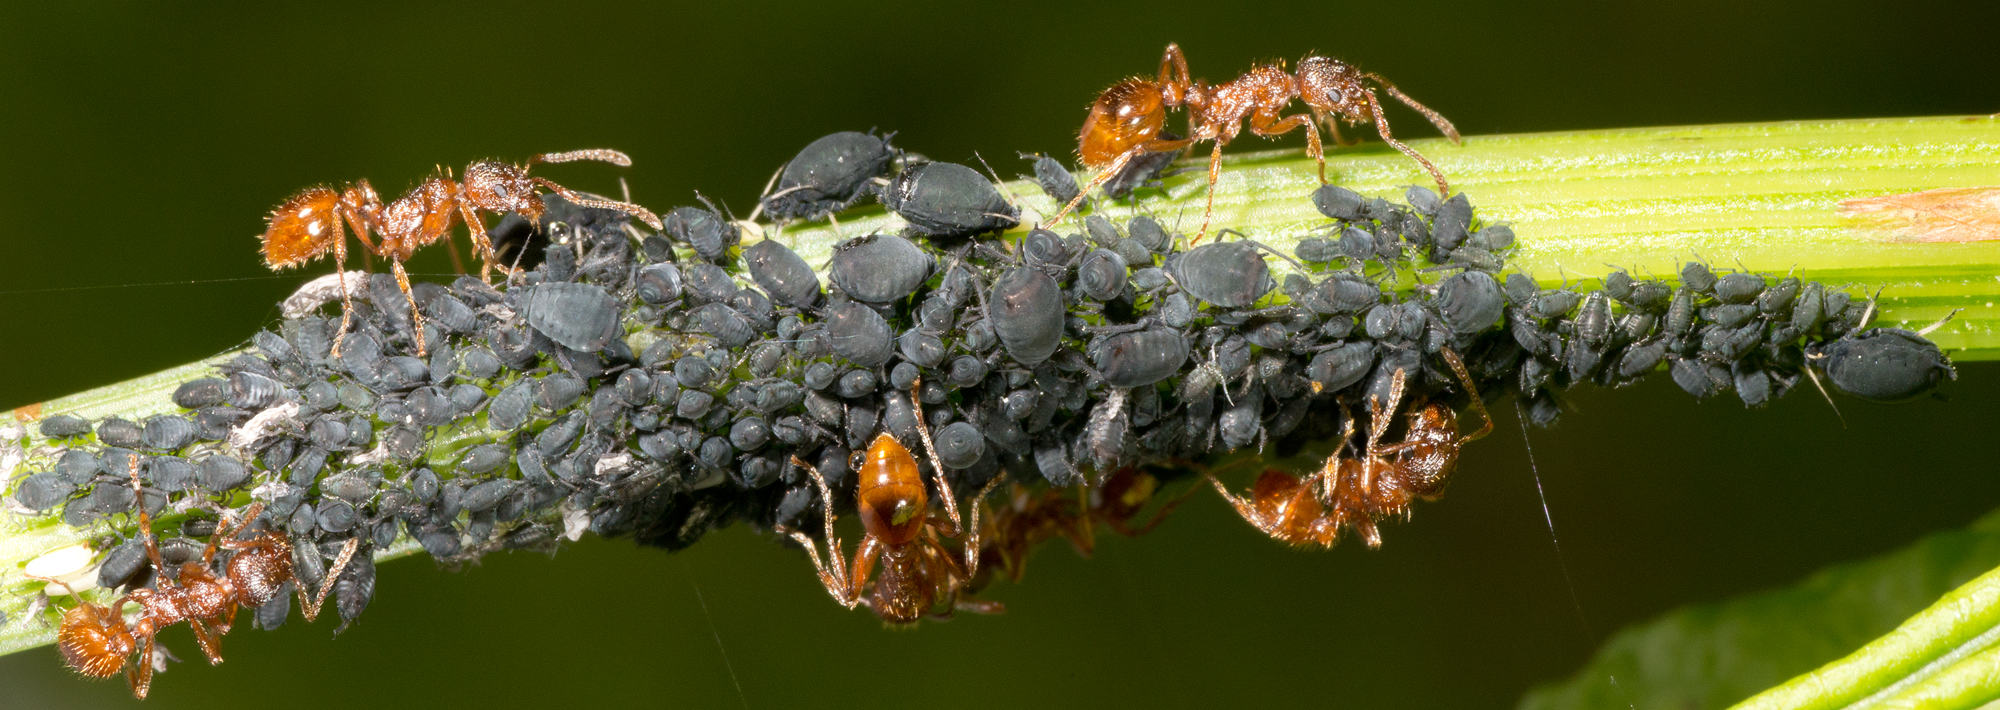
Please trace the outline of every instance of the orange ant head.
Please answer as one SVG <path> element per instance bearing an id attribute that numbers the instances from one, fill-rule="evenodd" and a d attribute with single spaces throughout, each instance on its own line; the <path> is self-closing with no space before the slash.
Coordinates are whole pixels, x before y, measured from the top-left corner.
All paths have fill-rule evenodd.
<path id="1" fill-rule="evenodd" d="M 1306 58 L 1299 63 L 1296 73 L 1301 99 L 1316 111 L 1338 115 L 1351 123 L 1367 123 L 1372 121 L 1365 96 L 1370 90 L 1365 75 L 1348 64 L 1332 58 L 1315 56 Z"/>
<path id="2" fill-rule="evenodd" d="M 539 220 L 544 211 L 544 206 L 536 191 L 537 184 L 524 167 L 493 161 L 483 161 L 468 166 L 462 182 L 464 198 L 480 210 L 498 213 L 516 213 L 532 221 Z"/>
<path id="3" fill-rule="evenodd" d="M 1140 79 L 1128 79 L 1105 90 L 1094 103 L 1079 136 L 1079 154 L 1085 164 L 1092 167 L 1104 167 L 1121 155 L 1157 137 L 1164 123 L 1166 101 L 1157 82 Z"/>

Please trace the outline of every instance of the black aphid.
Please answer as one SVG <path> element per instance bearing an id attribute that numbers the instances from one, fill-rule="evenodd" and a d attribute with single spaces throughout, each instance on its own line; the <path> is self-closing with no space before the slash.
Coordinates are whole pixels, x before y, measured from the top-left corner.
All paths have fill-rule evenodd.
<path id="1" fill-rule="evenodd" d="M 1174 275 L 1183 288 L 1196 298 L 1224 308 L 1243 308 L 1253 304 L 1276 285 L 1258 249 L 1245 241 L 1207 243 L 1183 254 L 1173 266 Z"/>
<path id="2" fill-rule="evenodd" d="M 198 409 L 223 403 L 227 395 L 227 381 L 217 378 L 201 378 L 185 382 L 176 388 L 172 398 L 176 405 L 188 409 Z"/>
<path id="3" fill-rule="evenodd" d="M 844 302 L 832 306 L 827 312 L 825 336 L 832 351 L 863 368 L 872 368 L 886 363 L 894 353 L 891 330 L 882 316 L 863 304 L 855 302 Z M 1060 316 L 1060 305 L 1056 314 Z"/>
<path id="4" fill-rule="evenodd" d="M 1451 329 L 1461 335 L 1473 334 L 1492 328 L 1502 317 L 1505 303 L 1498 282 L 1489 274 L 1476 271 L 1467 271 L 1447 278 L 1439 284 L 1433 306 Z"/>
<path id="5" fill-rule="evenodd" d="M 1956 373 L 1940 348 L 1917 333 L 1897 328 L 1876 328 L 1810 348 L 1809 357 L 1824 372 L 1835 387 L 1851 395 L 1872 401 L 1890 403 L 1911 401 L 1929 394 L 1947 377 L 1955 379 Z"/>
<path id="6" fill-rule="evenodd" d="M 1179 332 L 1165 329 L 1151 329 L 1113 335 L 1094 345 L 1092 354 L 1107 385 L 1117 388 L 1133 388 L 1151 385 L 1178 373 L 1190 354 L 1187 341 Z"/>
<path id="7" fill-rule="evenodd" d="M 1045 155 L 1034 155 L 1034 180 L 1056 205 L 1065 205 L 1074 200 L 1081 190 L 1074 176 L 1060 161 Z M 1024 154 L 1023 158 L 1032 157 Z"/>
<path id="8" fill-rule="evenodd" d="M 193 444 L 200 432 L 198 425 L 184 417 L 172 415 L 156 415 L 147 419 L 144 425 L 141 438 L 145 447 L 156 450 L 177 450 Z"/>
<path id="9" fill-rule="evenodd" d="M 91 429 L 88 421 L 78 416 L 65 414 L 49 417 L 40 423 L 38 430 L 43 436 L 50 438 L 65 438 L 87 434 Z"/>
<path id="10" fill-rule="evenodd" d="M 992 311 L 989 315 L 995 332 L 1012 357 L 1023 364 L 1034 365 L 1046 360 L 1060 346 L 1065 311 L 1061 290 L 1053 278 L 1039 270 L 1027 267 L 1017 267 L 996 280 L 988 300 Z"/>
<path id="11" fill-rule="evenodd" d="M 908 296 L 929 279 L 935 266 L 933 258 L 909 240 L 892 234 L 872 234 L 843 242 L 835 247 L 829 270 L 829 276 L 833 283 L 855 300 L 878 304 L 892 303 Z"/>
<path id="12" fill-rule="evenodd" d="M 100 422 L 98 426 L 98 440 L 108 446 L 124 448 L 137 448 L 143 444 L 141 428 L 135 423 L 122 418 L 113 417 Z M 248 375 L 270 383 L 274 392 L 279 386 L 275 382 L 257 375 Z"/>
<path id="13" fill-rule="evenodd" d="M 910 167 L 895 177 L 881 195 L 883 204 L 908 222 L 917 233 L 932 237 L 968 236 L 1011 228 L 1018 223 L 1018 209 L 1009 204 L 989 179 L 971 168 L 959 164 L 934 162 Z"/>
<path id="14" fill-rule="evenodd" d="M 799 219 L 816 220 L 848 208 L 876 190 L 872 182 L 887 173 L 898 152 L 888 142 L 889 136 L 878 137 L 868 133 L 840 132 L 821 137 L 809 144 L 787 163 L 769 195 L 762 200 L 764 210 L 779 220 Z"/>
<path id="15" fill-rule="evenodd" d="M 665 232 L 675 239 L 688 244 L 705 260 L 715 263 L 723 263 L 728 260 L 730 250 L 740 242 L 741 234 L 740 229 L 713 211 L 692 206 L 677 208 L 664 217 Z"/>
<path id="16" fill-rule="evenodd" d="M 557 343 L 574 350 L 593 353 L 604 349 L 619 329 L 620 303 L 600 286 L 576 283 L 544 283 L 526 288 L 521 300 L 522 316 L 530 327 Z"/>
<path id="17" fill-rule="evenodd" d="M 1114 299 L 1123 294 L 1128 281 L 1127 261 L 1119 253 L 1106 249 L 1097 249 L 1086 255 L 1078 268 L 1076 281 L 1080 290 L 1091 298 L 1103 301 Z"/>
<path id="18" fill-rule="evenodd" d="M 693 330 L 711 335 L 726 348 L 732 350 L 744 347 L 757 334 L 752 324 L 738 311 L 723 303 L 711 303 L 697 309 L 690 314 L 690 323 Z"/>
<path id="19" fill-rule="evenodd" d="M 817 305 L 821 295 L 818 278 L 811 267 L 789 247 L 772 240 L 762 240 L 744 249 L 742 254 L 744 266 L 758 285 L 781 303 L 802 308 L 811 308 Z"/>

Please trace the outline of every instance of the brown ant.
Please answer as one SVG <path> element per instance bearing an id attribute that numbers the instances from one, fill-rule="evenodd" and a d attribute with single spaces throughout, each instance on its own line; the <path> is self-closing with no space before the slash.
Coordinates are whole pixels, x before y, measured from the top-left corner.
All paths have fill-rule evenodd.
<path id="1" fill-rule="evenodd" d="M 1449 195 L 1449 184 L 1439 168 L 1393 136 L 1375 91 L 1379 88 L 1422 114 L 1456 144 L 1462 141 L 1455 127 L 1439 113 L 1420 104 L 1374 73 L 1363 73 L 1339 60 L 1314 55 L 1301 59 L 1296 72 L 1288 72 L 1282 62 L 1258 66 L 1231 82 L 1213 86 L 1192 78 L 1178 44 L 1167 45 L 1156 80 L 1134 77 L 1113 85 L 1098 96 L 1079 134 L 1079 156 L 1084 164 L 1101 172 L 1049 222 L 1057 221 L 1078 207 L 1083 199 L 1122 170 L 1141 153 L 1175 151 L 1204 140 L 1214 142 L 1209 167 L 1209 195 L 1202 229 L 1194 241 L 1201 241 L 1213 212 L 1213 188 L 1219 180 L 1221 149 L 1238 135 L 1246 118 L 1253 134 L 1273 138 L 1300 127 L 1307 128 L 1308 154 L 1318 162 L 1319 182 L 1326 184 L 1324 154 L 1315 116 L 1340 146 L 1356 144 L 1342 138 L 1335 118 L 1353 125 L 1374 125 L 1383 140 L 1422 166 L 1434 178 L 1441 195 Z M 1187 107 L 1192 135 L 1181 139 L 1160 138 L 1167 109 Z M 1305 101 L 1313 115 L 1279 116 L 1294 98 Z"/>
<path id="2" fill-rule="evenodd" d="M 1094 552 L 1096 522 L 1101 522 L 1113 531 L 1130 538 L 1147 534 L 1196 489 L 1191 488 L 1163 504 L 1145 523 L 1134 526 L 1132 522 L 1151 502 L 1160 491 L 1160 479 L 1138 467 L 1124 467 L 1113 473 L 1095 488 L 1078 487 L 1073 493 L 1050 489 L 1032 495 L 1027 488 L 1014 483 L 1008 504 L 990 514 L 981 555 L 985 570 L 998 569 L 1014 582 L 1021 581 L 1030 551 L 1052 537 L 1066 538 L 1081 556 L 1088 557 Z M 972 588 L 983 588 L 983 579 Z"/>
<path id="3" fill-rule="evenodd" d="M 245 540 L 234 539 L 262 510 L 262 503 L 253 503 L 232 527 L 227 521 L 214 532 L 200 559 L 183 563 L 176 578 L 169 578 L 144 507 L 145 498 L 135 471 L 131 480 L 137 496 L 140 533 L 150 562 L 158 574 L 156 587 L 136 589 L 108 605 L 82 601 L 65 614 L 58 628 L 58 648 L 70 667 L 89 677 L 108 678 L 124 668 L 134 698 L 145 699 L 152 679 L 155 637 L 160 630 L 184 620 L 189 622 L 202 650 L 212 664 L 222 663 L 218 639 L 230 630 L 238 606 L 258 607 L 271 600 L 284 583 L 293 579 L 290 545 L 283 536 L 266 529 Z M 309 600 L 302 586 L 297 589 L 305 617 L 313 621 L 332 583 L 323 584 L 318 598 Z M 327 580 L 337 577 L 355 553 L 358 541 L 350 538 Z M 217 548 L 237 550 L 220 577 L 212 571 Z M 127 603 L 136 603 L 142 608 L 128 626 L 121 612 Z M 44 582 L 53 581 L 69 589 L 66 583 L 33 576 Z M 126 666 L 127 658 L 137 652 L 139 657 Z"/>
<path id="4" fill-rule="evenodd" d="M 1456 413 L 1445 404 L 1433 402 L 1411 411 L 1405 441 L 1391 445 L 1381 444 L 1406 388 L 1402 370 L 1393 373 L 1388 403 L 1370 396 L 1370 428 L 1365 456 L 1344 457 L 1340 451 L 1329 457 L 1319 471 L 1303 478 L 1270 468 L 1261 473 L 1247 498 L 1234 495 L 1212 474 L 1207 478 L 1245 520 L 1275 539 L 1299 546 L 1332 547 L 1342 526 L 1353 526 L 1370 548 L 1378 548 L 1382 541 L 1374 520 L 1384 517 L 1407 514 L 1414 499 L 1435 500 L 1441 496 L 1455 470 L 1460 446 L 1490 434 L 1494 424 L 1465 366 L 1454 351 L 1445 347 L 1441 352 L 1466 387 L 1472 404 L 1486 423 L 1469 437 L 1458 434 Z M 1343 442 L 1351 442 L 1355 419 L 1347 415 Z"/>
<path id="5" fill-rule="evenodd" d="M 970 526 L 963 524 L 925 423 L 919 415 L 917 424 L 949 521 L 938 520 L 930 513 L 926 484 L 916 458 L 889 433 L 880 433 L 858 464 L 857 508 L 866 534 L 854 553 L 851 570 L 843 558 L 842 545 L 834 533 L 833 496 L 821 473 L 794 455 L 792 463 L 808 471 L 817 485 L 824 506 L 825 536 L 831 568 L 822 558 L 812 540 L 800 532 L 777 527 L 805 547 L 827 592 L 849 609 L 865 604 L 888 624 L 913 624 L 942 600 L 949 610 L 960 609 L 977 613 L 998 613 L 1000 604 L 960 597 L 960 593 L 979 571 L 980 535 L 978 503 L 1000 482 L 998 474 L 975 496 Z M 958 553 L 946 547 L 939 537 L 966 538 Z M 916 412 L 924 412 L 917 391 L 921 383 L 913 383 L 911 395 Z M 879 557 L 882 568 L 867 596 L 863 597 Z"/>
<path id="6" fill-rule="evenodd" d="M 581 206 L 614 210 L 637 217 L 655 229 L 663 229 L 662 221 L 650 211 L 630 203 L 587 198 L 549 180 L 527 174 L 532 165 L 589 160 L 629 167 L 630 158 L 615 150 L 593 149 L 536 155 L 522 166 L 487 160 L 467 165 L 463 181 L 454 182 L 448 171 L 430 178 L 385 207 L 365 178 L 338 192 L 326 186 L 309 187 L 280 204 L 269 216 L 267 230 L 261 238 L 266 265 L 275 271 L 301 265 L 333 252 L 341 282 L 343 317 L 332 352 L 337 356 L 351 322 L 352 304 L 344 269 L 346 254 L 344 224 L 371 254 L 389 259 L 399 286 L 411 307 L 413 332 L 419 356 L 425 354 L 422 323 L 403 264 L 419 248 L 448 238 L 456 221 L 462 218 L 482 259 L 480 278 L 488 281 L 491 270 L 501 267 L 479 213 L 516 213 L 532 221 L 540 218 L 545 208 L 535 190 L 542 186 Z M 380 237 L 379 245 L 368 237 L 371 230 Z"/>

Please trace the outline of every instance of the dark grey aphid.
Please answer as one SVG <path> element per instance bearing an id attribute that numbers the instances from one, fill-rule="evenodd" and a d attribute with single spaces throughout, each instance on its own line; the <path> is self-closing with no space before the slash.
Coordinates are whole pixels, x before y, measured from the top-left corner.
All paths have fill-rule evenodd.
<path id="1" fill-rule="evenodd" d="M 81 485 L 90 481 L 91 477 L 101 469 L 100 461 L 96 455 L 89 451 L 81 449 L 69 449 L 58 458 L 54 470 L 62 479 L 76 485 Z"/>
<path id="2" fill-rule="evenodd" d="M 694 298 L 696 303 L 714 303 L 726 301 L 738 288 L 729 273 L 721 267 L 711 264 L 693 264 L 684 269 L 683 274 L 688 294 Z"/>
<path id="3" fill-rule="evenodd" d="M 867 306 L 856 302 L 843 302 L 829 308 L 825 323 L 825 336 L 832 351 L 863 368 L 874 368 L 887 362 L 893 355 L 892 332 L 883 317 Z"/>
<path id="4" fill-rule="evenodd" d="M 1245 241 L 1207 243 L 1183 254 L 1172 266 L 1175 278 L 1189 294 L 1203 301 L 1225 308 L 1243 308 L 1251 305 L 1276 286 L 1258 249 Z"/>
<path id="5" fill-rule="evenodd" d="M 750 322 L 740 313 L 723 303 L 712 303 L 695 310 L 690 316 L 690 324 L 695 330 L 714 336 L 719 344 L 728 349 L 734 350 L 745 346 L 756 334 Z"/>
<path id="6" fill-rule="evenodd" d="M 933 162 L 910 167 L 895 177 L 881 195 L 883 204 L 908 222 L 916 233 L 932 237 L 968 236 L 1011 228 L 1018 223 L 1018 209 L 1010 205 L 989 179 L 969 167 L 951 163 Z"/>
<path id="7" fill-rule="evenodd" d="M 408 389 L 428 381 L 429 367 L 423 361 L 411 356 L 397 356 L 383 359 L 376 385 L 381 389 L 391 391 Z"/>
<path id="8" fill-rule="evenodd" d="M 728 257 L 728 251 L 740 242 L 741 233 L 739 228 L 711 210 L 688 206 L 675 209 L 664 218 L 665 233 L 678 241 L 689 244 L 705 260 L 716 263 L 723 263 Z"/>
<path id="9" fill-rule="evenodd" d="M 1218 429 L 1225 447 L 1229 449 L 1241 448 L 1256 442 L 1261 431 L 1261 423 L 1258 417 L 1260 406 L 1247 402 L 1223 412 L 1218 421 Z"/>
<path id="10" fill-rule="evenodd" d="M 672 263 L 656 263 L 641 269 L 636 280 L 636 293 L 641 300 L 650 304 L 662 304 L 680 297 L 684 290 L 684 283 L 680 269 Z"/>
<path id="11" fill-rule="evenodd" d="M 108 446 L 124 448 L 138 448 L 143 444 L 142 431 L 139 425 L 123 418 L 111 417 L 98 424 L 98 440 Z M 260 376 L 250 375 L 271 383 L 276 388 L 276 382 Z"/>
<path id="12" fill-rule="evenodd" d="M 72 415 L 64 414 L 50 417 L 42 421 L 38 428 L 42 436 L 50 438 L 65 438 L 87 434 L 91 430 L 89 422 L 83 418 Z"/>
<path id="13" fill-rule="evenodd" d="M 905 332 L 898 339 L 899 349 L 905 359 L 923 368 L 936 368 L 942 361 L 946 351 L 946 347 L 941 338 L 913 329 Z"/>
<path id="14" fill-rule="evenodd" d="M 1150 216 L 1140 215 L 1132 219 L 1127 226 L 1129 237 L 1153 253 L 1165 253 L 1172 245 L 1172 240 L 1162 226 Z"/>
<path id="15" fill-rule="evenodd" d="M 1374 366 L 1376 344 L 1371 341 L 1361 340 L 1346 343 L 1341 346 L 1316 354 L 1306 370 L 1312 381 L 1319 384 L 1322 391 L 1336 391 L 1344 389 L 1360 381 Z"/>
<path id="16" fill-rule="evenodd" d="M 241 486 L 249 481 L 250 474 L 242 462 L 231 456 L 216 454 L 203 459 L 197 462 L 196 484 L 204 490 L 216 493 L 224 492 Z"/>
<path id="17" fill-rule="evenodd" d="M 1745 303 L 1714 306 L 1708 309 L 1703 314 L 1704 318 L 1724 328 L 1738 328 L 1750 322 L 1758 316 L 1758 308 L 1753 304 Z"/>
<path id="18" fill-rule="evenodd" d="M 1323 185 L 1314 192 L 1312 200 L 1318 210 L 1324 215 L 1330 218 L 1347 221 L 1357 221 L 1363 219 L 1363 207 L 1365 200 L 1361 195 L 1349 189 L 1333 185 Z"/>
<path id="19" fill-rule="evenodd" d="M 1062 238 L 1055 233 L 1046 229 L 1034 229 L 1021 239 L 1021 252 L 1035 264 L 1045 265 L 1052 264 L 1060 265 L 1068 260 L 1068 250 Z"/>
<path id="20" fill-rule="evenodd" d="M 1765 315 L 1777 318 L 1789 317 L 1793 302 L 1802 289 L 1802 282 L 1795 277 L 1787 277 L 1761 293 L 1757 298 L 1758 309 Z"/>
<path id="21" fill-rule="evenodd" d="M 1456 333 L 1463 335 L 1481 332 L 1491 328 L 1503 315 L 1504 301 L 1498 284 L 1492 276 L 1484 272 L 1470 271 L 1450 276 L 1438 285 L 1437 295 L 1432 304 L 1444 321 Z"/>
<path id="22" fill-rule="evenodd" d="M 1698 399 L 1705 399 L 1719 394 L 1733 384 L 1733 377 L 1723 381 L 1712 376 L 1711 368 L 1728 378 L 1727 370 L 1712 366 L 1697 358 L 1685 358 L 1674 356 L 1670 359 L 1670 373 L 1673 380 L 1687 392 Z"/>
<path id="23" fill-rule="evenodd" d="M 154 487 L 169 493 L 176 493 L 188 490 L 194 486 L 196 475 L 195 466 L 185 459 L 177 456 L 154 456 L 145 461 L 143 478 Z"/>
<path id="24" fill-rule="evenodd" d="M 1132 388 L 1151 385 L 1177 374 L 1188 358 L 1189 350 L 1187 341 L 1179 332 L 1165 329 L 1151 329 L 1110 336 L 1095 344 L 1092 355 L 1108 386 L 1119 388 Z"/>
<path id="25" fill-rule="evenodd" d="M 676 404 L 675 415 L 685 419 L 698 419 L 707 413 L 714 403 L 714 396 L 704 391 L 690 389 L 681 392 Z"/>
<path id="26" fill-rule="evenodd" d="M 559 411 L 566 408 L 577 401 L 584 392 L 585 384 L 581 379 L 571 374 L 558 372 L 542 378 L 536 383 L 537 403 L 542 410 L 552 412 Z"/>
<path id="27" fill-rule="evenodd" d="M 485 398 L 485 391 L 476 385 L 461 383 L 447 390 L 447 395 L 454 409 L 454 417 L 460 417 L 468 416 Z"/>
<path id="28" fill-rule="evenodd" d="M 367 476 L 351 471 L 329 476 L 319 482 L 320 492 L 324 495 L 332 496 L 357 504 L 372 498 L 376 490 L 375 482 Z"/>
<path id="29" fill-rule="evenodd" d="M 173 400 L 177 406 L 187 409 L 198 409 L 223 403 L 227 395 L 227 381 L 217 378 L 201 378 L 182 383 L 176 389 L 173 395 Z"/>
<path id="30" fill-rule="evenodd" d="M 132 582 L 142 574 L 150 569 L 143 541 L 137 536 L 111 550 L 100 565 L 98 573 L 98 585 L 107 588 L 116 588 Z"/>
<path id="31" fill-rule="evenodd" d="M 1085 295 L 1101 301 L 1114 299 L 1123 294 L 1128 281 L 1126 260 L 1117 252 L 1106 249 L 1096 249 L 1086 256 L 1078 267 L 1077 280 L 1078 287 Z"/>
<path id="32" fill-rule="evenodd" d="M 1468 238 L 1472 215 L 1472 208 L 1465 193 L 1460 192 L 1453 195 L 1440 206 L 1431 226 L 1431 240 L 1437 249 L 1446 252 L 1459 248 Z"/>
<path id="33" fill-rule="evenodd" d="M 1343 255 L 1343 249 L 1335 242 L 1320 237 L 1310 237 L 1301 240 L 1294 246 L 1294 253 L 1302 261 L 1312 263 L 1320 263 L 1329 262 Z M 1372 255 L 1372 237 L 1369 237 L 1368 250 Z"/>
<path id="34" fill-rule="evenodd" d="M 146 419 L 141 436 L 143 444 L 148 448 L 156 450 L 177 450 L 194 443 L 201 429 L 192 421 L 184 417 L 173 415 L 157 415 Z"/>
<path id="35" fill-rule="evenodd" d="M 473 474 L 488 473 L 498 469 L 509 461 L 513 457 L 507 446 L 499 444 L 485 444 L 471 448 L 460 462 L 459 469 L 462 473 Z"/>
<path id="36" fill-rule="evenodd" d="M 1065 488 L 1083 483 L 1083 476 L 1068 462 L 1064 448 L 1060 442 L 1038 443 L 1034 449 L 1034 460 L 1038 470 L 1050 485 L 1060 488 Z"/>
<path id="37" fill-rule="evenodd" d="M 821 296 L 820 285 L 813 269 L 790 248 L 779 242 L 766 239 L 745 248 L 742 253 L 743 263 L 755 282 L 781 303 L 802 308 L 810 308 L 816 306 Z"/>
<path id="38" fill-rule="evenodd" d="M 1034 179 L 1044 192 L 1058 205 L 1066 205 L 1073 201 L 1080 192 L 1080 187 L 1073 174 L 1058 161 L 1046 155 L 1034 155 Z M 1024 154 L 1023 158 L 1031 157 Z"/>
<path id="39" fill-rule="evenodd" d="M 13 499 L 33 511 L 45 511 L 63 502 L 76 490 L 77 486 L 54 472 L 41 472 L 23 478 L 14 488 Z"/>
<path id="40" fill-rule="evenodd" d="M 532 382 L 523 381 L 501 391 L 487 408 L 488 426 L 497 429 L 515 429 L 525 424 L 531 413 L 531 407 L 535 398 L 534 386 Z"/>
<path id="41" fill-rule="evenodd" d="M 337 613 L 343 622 L 335 631 L 336 635 L 342 631 L 365 610 L 372 598 L 376 582 L 376 572 L 372 554 L 357 554 L 335 583 L 333 596 Z"/>
<path id="42" fill-rule="evenodd" d="M 1698 262 L 1689 262 L 1683 266 L 1680 276 L 1682 286 L 1696 293 L 1709 294 L 1718 281 L 1706 264 Z"/>
<path id="43" fill-rule="evenodd" d="M 441 426 L 451 421 L 455 416 L 455 408 L 443 390 L 432 386 L 424 386 L 416 389 L 409 394 L 404 403 L 410 414 L 411 423 L 429 427 Z"/>
<path id="44" fill-rule="evenodd" d="M 938 430 L 934 438 L 940 460 L 946 467 L 957 469 L 966 469 L 977 463 L 985 450 L 985 440 L 978 428 L 968 422 L 961 421 L 950 424 Z"/>
<path id="45" fill-rule="evenodd" d="M 1024 364 L 1034 365 L 1048 359 L 1060 346 L 1065 310 L 1061 289 L 1053 278 L 1041 271 L 1026 266 L 1011 270 L 995 281 L 989 299 L 991 325 L 1012 358 Z"/>
<path id="46" fill-rule="evenodd" d="M 447 294 L 441 294 L 430 301 L 424 309 L 428 321 L 436 323 L 447 331 L 454 333 L 470 333 L 477 329 L 478 323 L 477 313 L 459 299 Z"/>
<path id="47" fill-rule="evenodd" d="M 1911 331 L 1893 328 L 1875 328 L 1810 348 L 1809 354 L 1835 387 L 1851 395 L 1872 401 L 1890 403 L 1911 401 L 1928 395 L 1947 377 L 1955 379 L 1957 374 L 1943 352 L 1936 344 Z"/>
<path id="48" fill-rule="evenodd" d="M 835 247 L 829 270 L 829 276 L 833 283 L 855 300 L 878 304 L 892 303 L 904 299 L 930 278 L 935 267 L 934 259 L 909 240 L 893 234 L 872 234 L 843 242 Z"/>
<path id="49" fill-rule="evenodd" d="M 566 452 L 582 431 L 588 419 L 582 412 L 573 412 L 555 420 L 536 437 L 536 445 L 543 455 L 554 457 Z"/>
<path id="50" fill-rule="evenodd" d="M 889 137 L 849 131 L 830 134 L 813 141 L 787 163 L 771 193 L 763 199 L 763 209 L 779 220 L 801 219 L 816 220 L 846 209 L 875 191 L 874 180 L 886 174 L 899 152 L 888 143 Z"/>
<path id="51" fill-rule="evenodd" d="M 618 331 L 620 303 L 599 285 L 576 283 L 543 283 L 520 290 L 526 292 L 521 298 L 522 316 L 530 327 L 557 343 L 574 350 L 591 353 L 603 350 Z"/>
<path id="52" fill-rule="evenodd" d="M 1716 281 L 1712 288 L 1717 299 L 1729 304 L 1748 304 L 1754 302 L 1766 287 L 1762 277 L 1748 273 L 1737 272 L 1725 275 Z"/>
<path id="53" fill-rule="evenodd" d="M 737 420 L 729 429 L 729 441 L 736 449 L 744 451 L 753 451 L 762 447 L 770 440 L 771 433 L 769 424 L 761 417 L 751 416 Z"/>

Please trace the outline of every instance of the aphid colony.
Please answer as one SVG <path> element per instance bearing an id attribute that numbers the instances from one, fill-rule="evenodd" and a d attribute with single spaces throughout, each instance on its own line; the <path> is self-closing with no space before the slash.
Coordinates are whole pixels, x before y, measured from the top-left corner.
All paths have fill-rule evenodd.
<path id="1" fill-rule="evenodd" d="M 1227 233 L 1199 246 L 1149 216 L 1116 223 L 1096 214 L 1001 242 L 1016 213 L 991 183 L 964 165 L 904 160 L 883 138 L 851 132 L 816 141 L 785 169 L 761 209 L 784 219 L 818 219 L 874 194 L 909 224 L 908 232 L 860 235 L 835 249 L 826 289 L 806 262 L 779 240 L 743 244 L 738 225 L 706 207 L 678 207 L 651 233 L 629 223 L 640 208 L 554 194 L 511 211 L 491 232 L 495 252 L 519 254 L 523 268 L 498 287 L 468 276 L 446 285 L 372 274 L 336 319 L 331 290 L 252 339 L 253 346 L 174 392 L 181 411 L 136 421 L 45 418 L 6 487 L 11 508 L 81 527 L 146 528 L 122 544 L 105 539 L 98 585 L 129 590 L 147 630 L 120 625 L 115 607 L 74 604 L 62 647 L 75 668 L 102 676 L 157 627 L 183 618 L 226 631 L 230 615 L 219 607 L 147 601 L 202 587 L 255 612 L 265 629 L 284 623 L 290 608 L 286 578 L 352 622 L 374 596 L 373 553 L 407 537 L 452 566 L 497 549 L 546 549 L 588 531 L 675 550 L 740 520 L 804 545 L 830 595 L 898 622 L 998 605 L 971 598 L 996 570 L 1018 579 L 1033 544 L 1060 536 L 1087 550 L 1096 523 L 1130 535 L 1149 529 L 1172 504 L 1153 501 L 1187 466 L 1231 450 L 1294 452 L 1311 440 L 1340 442 L 1321 471 L 1264 473 L 1244 498 L 1209 477 L 1253 525 L 1284 542 L 1330 546 L 1346 528 L 1379 545 L 1378 521 L 1443 492 L 1468 434 L 1458 431 L 1457 411 L 1512 391 L 1545 426 L 1558 416 L 1557 393 L 1576 384 L 1626 385 L 1665 364 L 1688 392 L 1763 404 L 1815 370 L 1841 391 L 1884 402 L 1922 396 L 1953 372 L 1936 346 L 1908 331 L 1866 328 L 1869 306 L 1818 284 L 1688 266 L 1678 286 L 1616 273 L 1586 295 L 1501 272 L 1514 235 L 1505 225 L 1479 223 L 1467 196 L 1411 187 L 1402 205 L 1327 186 L 1310 197 L 1329 221 L 1288 255 Z M 834 535 L 836 518 L 856 514 L 866 534 L 850 561 Z M 1058 200 L 1077 186 L 1041 159 L 1035 170 Z M 181 536 L 154 542 L 146 516 L 180 526 Z M 1275 280 L 1266 256 L 1299 261 L 1300 271 Z M 256 580 L 236 574 L 241 565 L 265 565 Z"/>

